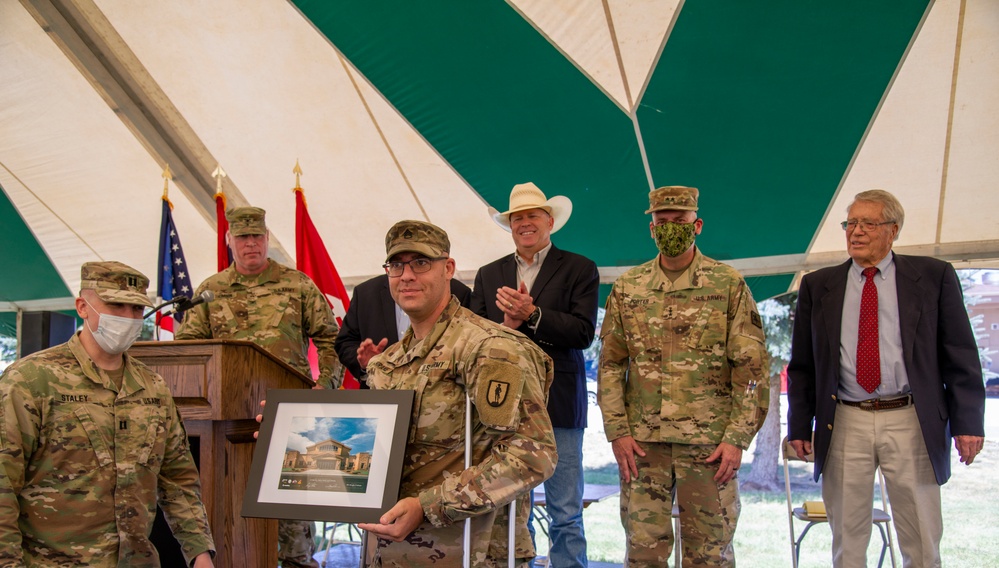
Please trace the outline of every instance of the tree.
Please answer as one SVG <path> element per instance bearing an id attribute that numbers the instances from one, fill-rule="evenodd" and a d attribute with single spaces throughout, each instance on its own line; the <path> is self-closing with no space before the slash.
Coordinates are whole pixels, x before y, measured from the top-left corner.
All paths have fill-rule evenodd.
<path id="1" fill-rule="evenodd" d="M 1 364 L 8 364 L 12 362 L 16 359 L 16 339 L 12 337 L 0 336 L 0 360 Z"/>
<path id="2" fill-rule="evenodd" d="M 779 453 L 782 439 L 780 424 L 781 420 L 780 409 L 781 375 L 790 360 L 791 349 L 792 315 L 797 299 L 797 291 L 760 302 L 758 306 L 766 338 L 766 345 L 770 360 L 769 370 L 770 394 L 768 413 L 763 425 L 756 437 L 752 468 L 744 475 L 740 475 L 741 485 L 746 488 L 769 491 L 779 490 L 781 486 L 778 477 Z"/>
<path id="3" fill-rule="evenodd" d="M 989 370 L 992 357 L 997 352 L 982 345 L 983 340 L 990 337 L 984 326 L 984 314 L 975 314 L 975 308 L 978 304 L 991 302 L 991 298 L 986 298 L 981 295 L 969 292 L 980 282 L 985 280 L 984 276 L 995 271 L 985 270 L 969 270 L 957 270 L 964 296 L 965 305 L 976 341 L 978 345 L 979 355 L 984 379 L 987 383 L 990 378 L 995 378 L 997 375 Z"/>

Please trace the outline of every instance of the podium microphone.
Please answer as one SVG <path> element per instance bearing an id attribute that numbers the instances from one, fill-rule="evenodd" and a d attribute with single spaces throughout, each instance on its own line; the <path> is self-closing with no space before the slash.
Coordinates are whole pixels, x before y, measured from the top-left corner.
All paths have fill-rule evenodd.
<path id="1" fill-rule="evenodd" d="M 147 318 L 152 315 L 156 313 L 163 308 L 168 306 L 190 301 L 187 296 L 179 295 L 152 308 L 150 311 L 143 315 L 143 319 Z"/>
<path id="2" fill-rule="evenodd" d="M 213 301 L 215 296 L 213 292 L 209 290 L 205 290 L 199 295 L 193 299 L 189 299 L 185 297 L 176 305 L 175 312 L 180 313 L 184 312 L 200 304 Z"/>
<path id="3" fill-rule="evenodd" d="M 213 292 L 207 290 L 193 299 L 183 295 L 179 295 L 161 304 L 154 307 L 147 313 L 143 317 L 143 319 L 147 318 L 163 308 L 173 305 L 175 306 L 173 313 L 181 313 L 189 309 L 202 303 L 214 300 L 214 296 Z"/>

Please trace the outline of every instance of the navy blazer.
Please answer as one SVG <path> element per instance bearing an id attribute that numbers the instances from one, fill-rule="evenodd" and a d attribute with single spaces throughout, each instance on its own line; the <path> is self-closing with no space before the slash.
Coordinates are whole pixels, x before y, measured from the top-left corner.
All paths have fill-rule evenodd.
<path id="1" fill-rule="evenodd" d="M 366 383 L 359 378 L 364 374 L 357 361 L 357 349 L 364 339 L 369 338 L 378 343 L 382 338 L 386 338 L 389 346 L 399 341 L 396 322 L 395 303 L 390 293 L 388 276 L 383 274 L 357 285 L 354 289 L 351 301 L 336 338 L 334 346 L 339 359 L 359 382 L 362 388 L 367 388 Z M 461 306 L 468 307 L 471 290 L 459 280 L 452 278 L 450 282 L 452 294 L 456 296 Z"/>
<path id="2" fill-rule="evenodd" d="M 599 274 L 593 261 L 580 255 L 559 249 L 552 245 L 530 291 L 534 304 L 542 310 L 541 320 L 535 332 L 525 323 L 517 330 L 531 339 L 554 360 L 554 380 L 549 393 L 548 410 L 553 426 L 560 428 L 585 428 L 587 424 L 587 400 L 585 380 L 585 364 L 582 351 L 592 343 L 595 330 L 599 291 Z M 470 309 L 478 315 L 502 324 L 504 314 L 496 305 L 496 290 L 503 286 L 518 289 L 517 266 L 514 255 L 510 254 L 480 268 L 474 282 Z"/>
<path id="3" fill-rule="evenodd" d="M 896 279 L 904 363 L 923 437 L 938 485 L 946 483 L 951 473 L 951 435 L 984 436 L 984 414 L 985 392 L 978 350 L 963 300 L 963 292 L 954 268 L 948 263 L 933 258 L 895 254 Z M 788 369 L 788 435 L 790 440 L 811 440 L 814 417 L 815 480 L 821 473 L 832 435 L 840 376 L 840 347 L 842 312 L 850 262 L 819 270 L 804 277 L 801 282 L 794 322 L 791 359 Z"/>

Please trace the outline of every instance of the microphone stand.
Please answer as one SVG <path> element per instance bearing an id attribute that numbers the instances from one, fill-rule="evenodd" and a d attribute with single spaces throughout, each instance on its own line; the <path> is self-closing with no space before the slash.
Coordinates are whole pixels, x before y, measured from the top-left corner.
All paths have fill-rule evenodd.
<path id="1" fill-rule="evenodd" d="M 163 303 L 152 308 L 150 311 L 143 315 L 143 320 L 154 314 L 163 308 L 174 305 L 191 301 L 187 296 L 179 295 Z"/>

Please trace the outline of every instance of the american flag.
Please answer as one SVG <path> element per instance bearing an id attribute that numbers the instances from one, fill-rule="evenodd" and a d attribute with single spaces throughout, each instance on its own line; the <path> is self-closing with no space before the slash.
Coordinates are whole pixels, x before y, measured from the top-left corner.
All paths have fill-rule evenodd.
<path id="1" fill-rule="evenodd" d="M 172 217 L 172 205 L 168 199 L 163 197 L 163 204 L 159 250 L 158 290 L 161 301 L 167 301 L 181 295 L 191 298 L 194 291 L 178 233 Z M 181 318 L 180 314 L 165 317 L 159 312 L 156 317 L 157 325 L 160 329 L 160 339 L 172 339 L 174 328 L 174 319 L 179 322 Z"/>

